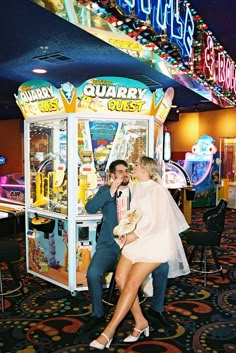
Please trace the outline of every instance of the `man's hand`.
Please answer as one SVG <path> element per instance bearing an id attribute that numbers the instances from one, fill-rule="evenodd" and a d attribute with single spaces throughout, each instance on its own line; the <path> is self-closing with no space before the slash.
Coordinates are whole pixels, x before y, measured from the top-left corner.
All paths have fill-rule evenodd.
<path id="1" fill-rule="evenodd" d="M 114 180 L 111 185 L 110 189 L 110 193 L 112 197 L 113 197 L 121 184 L 123 180 L 123 178 L 118 178 Z"/>

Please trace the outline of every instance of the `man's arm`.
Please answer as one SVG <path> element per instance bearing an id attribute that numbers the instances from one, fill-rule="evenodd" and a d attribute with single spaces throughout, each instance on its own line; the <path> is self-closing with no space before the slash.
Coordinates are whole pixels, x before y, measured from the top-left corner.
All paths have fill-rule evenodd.
<path id="1" fill-rule="evenodd" d="M 114 200 L 114 197 L 112 197 L 110 191 L 110 187 L 106 186 L 101 186 L 97 192 L 92 199 L 88 200 L 88 201 L 85 206 L 86 211 L 93 214 L 96 213 L 103 208 L 105 204 L 110 202 Z"/>

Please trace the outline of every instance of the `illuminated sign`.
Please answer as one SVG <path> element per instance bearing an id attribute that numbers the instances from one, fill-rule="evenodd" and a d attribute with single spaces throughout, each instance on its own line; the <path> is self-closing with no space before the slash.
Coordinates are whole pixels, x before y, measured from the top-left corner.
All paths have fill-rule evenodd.
<path id="1" fill-rule="evenodd" d="M 60 111 L 60 107 L 58 98 L 55 98 L 53 90 L 53 86 L 47 86 L 38 88 L 32 89 L 30 89 L 20 92 L 20 97 L 22 101 L 25 105 L 32 103 L 37 102 L 37 107 L 35 108 L 30 107 L 32 108 L 30 109 L 39 109 L 40 112 L 49 112 Z"/>
<path id="2" fill-rule="evenodd" d="M 119 86 L 120 87 L 113 86 L 109 86 L 97 83 L 99 84 L 95 83 L 100 81 L 98 81 L 94 80 L 95 84 L 88 84 L 84 86 L 83 93 L 88 96 L 95 97 L 107 98 L 128 99 L 142 99 L 146 92 L 147 92 L 147 88 L 144 89 L 135 87 L 131 87 Z"/>
<path id="3" fill-rule="evenodd" d="M 138 19 L 145 21 L 149 20 L 153 29 L 155 30 L 157 34 L 161 34 L 166 33 L 169 40 L 177 45 L 182 53 L 183 57 L 190 58 L 193 41 L 194 27 L 194 21 L 190 9 L 186 6 L 180 8 L 178 0 L 155 0 L 151 2 L 151 0 L 116 0 L 117 4 L 128 16 L 133 10 Z"/>
<path id="4" fill-rule="evenodd" d="M 2 165 L 6 163 L 6 157 L 2 156 L 0 156 L 0 165 Z"/>
<path id="5" fill-rule="evenodd" d="M 174 94 L 174 90 L 170 86 L 164 93 L 163 89 L 157 89 L 154 93 L 143 83 L 139 81 L 123 77 L 103 76 L 101 77 L 91 78 L 83 83 L 77 88 L 68 82 L 61 84 L 61 88 L 58 89 L 48 82 L 43 80 L 33 80 L 27 81 L 20 86 L 18 90 L 18 95 L 15 95 L 16 101 L 23 114 L 24 118 L 29 118 L 48 114 L 63 113 L 68 112 L 72 113 L 84 111 L 93 112 L 117 112 L 146 114 L 154 116 L 160 121 L 164 122 L 167 116 L 171 106 Z"/>
<path id="6" fill-rule="evenodd" d="M 51 84 L 47 81 L 43 80 L 29 80 L 24 83 L 19 87 L 18 92 L 18 96 L 15 95 L 16 101 L 24 117 L 27 118 L 35 116 L 40 116 L 46 113 L 52 113 L 61 112 L 65 111 L 61 96 L 57 89 Z"/>
<path id="7" fill-rule="evenodd" d="M 23 91 L 20 93 L 22 101 L 27 102 L 33 102 L 35 101 L 49 99 L 54 98 L 53 87 L 51 86 L 46 86 L 48 87 L 43 87 L 34 89 L 30 89 Z"/>
<path id="8" fill-rule="evenodd" d="M 128 41 L 120 39 L 114 38 L 110 38 L 108 41 L 108 43 L 134 57 L 140 57 L 143 49 L 140 43 L 133 41 Z"/>
<path id="9" fill-rule="evenodd" d="M 218 85 L 225 89 L 225 90 L 233 92 L 235 95 L 236 91 L 236 71 L 235 64 L 231 58 L 227 56 L 223 51 L 219 51 L 218 49 L 214 47 L 214 43 L 212 37 L 209 35 L 207 35 L 202 49 L 204 55 L 202 55 L 202 61 L 203 71 L 206 79 L 210 79 Z"/>
<path id="10" fill-rule="evenodd" d="M 126 83 L 120 85 L 116 85 L 110 82 L 102 80 L 94 80 L 90 83 L 87 83 L 83 88 L 83 97 L 97 98 L 108 99 L 107 106 L 108 110 L 112 111 L 135 112 L 141 112 L 142 108 L 145 103 L 144 97 L 149 88 L 135 87 L 128 87 L 124 85 Z"/>
<path id="11" fill-rule="evenodd" d="M 217 81 L 219 84 L 223 84 L 223 85 L 226 90 L 233 91 L 235 95 L 236 93 L 236 71 L 234 62 L 228 57 L 226 57 L 224 53 L 219 53 L 218 56 L 218 72 Z"/>

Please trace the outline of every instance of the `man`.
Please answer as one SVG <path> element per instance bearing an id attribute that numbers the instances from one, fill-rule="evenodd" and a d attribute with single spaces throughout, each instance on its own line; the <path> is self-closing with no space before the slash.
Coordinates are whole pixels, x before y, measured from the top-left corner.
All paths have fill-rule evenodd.
<path id="1" fill-rule="evenodd" d="M 114 160 L 109 167 L 109 172 L 112 179 L 111 185 L 105 185 L 101 187 L 92 199 L 87 202 L 85 208 L 88 213 L 96 213 L 102 209 L 103 219 L 99 237 L 97 238 L 96 250 L 93 256 L 87 272 L 88 285 L 92 306 L 92 313 L 89 322 L 82 326 L 80 330 L 88 330 L 96 325 L 105 321 L 105 312 L 104 305 L 102 300 L 103 296 L 103 281 L 104 275 L 108 272 L 113 272 L 120 252 L 120 247 L 114 237 L 113 230 L 129 207 L 130 195 L 129 187 L 130 179 L 128 168 L 128 164 L 123 160 Z M 163 326 L 171 326 L 171 323 L 166 319 L 164 309 L 164 300 L 168 276 L 169 263 L 164 263 L 153 272 L 153 295 L 151 307 L 147 312 L 148 319 Z"/>

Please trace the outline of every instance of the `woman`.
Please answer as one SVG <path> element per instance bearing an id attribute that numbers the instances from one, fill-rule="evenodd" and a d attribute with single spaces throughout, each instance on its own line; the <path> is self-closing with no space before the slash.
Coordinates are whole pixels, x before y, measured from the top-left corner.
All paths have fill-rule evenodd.
<path id="1" fill-rule="evenodd" d="M 189 273 L 189 268 L 179 234 L 189 227 L 183 215 L 174 201 L 168 190 L 165 189 L 157 172 L 158 168 L 157 162 L 153 159 L 142 155 L 135 164 L 133 174 L 139 181 L 133 187 L 130 209 L 138 208 L 142 213 L 142 218 L 138 223 L 134 232 L 123 235 L 121 240 L 125 242 L 117 267 L 116 274 L 116 281 L 120 291 L 120 296 L 113 317 L 101 335 L 95 340 L 90 343 L 90 346 L 101 350 L 109 347 L 116 330 L 118 326 L 130 309 L 133 315 L 135 322 L 133 333 L 126 338 L 123 342 L 133 342 L 137 341 L 142 332 L 147 338 L 149 335 L 149 325 L 141 310 L 137 295 L 139 287 L 152 271 L 162 263 L 169 261 L 169 278 Z"/>

